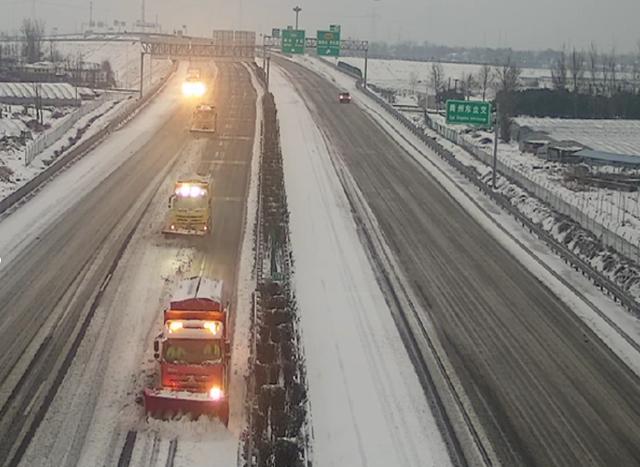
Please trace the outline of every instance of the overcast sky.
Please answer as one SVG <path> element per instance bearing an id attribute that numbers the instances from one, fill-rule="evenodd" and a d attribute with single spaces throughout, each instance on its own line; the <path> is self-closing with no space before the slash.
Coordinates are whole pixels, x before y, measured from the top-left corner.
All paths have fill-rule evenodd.
<path id="1" fill-rule="evenodd" d="M 594 41 L 602 48 L 615 47 L 620 53 L 634 50 L 640 37 L 640 0 L 301 0 L 297 2 L 303 9 L 300 18 L 301 27 L 313 31 L 332 23 L 343 25 L 343 35 L 366 39 L 393 41 L 403 40 L 428 41 L 447 45 L 508 46 L 518 49 L 560 48 L 564 44 L 581 48 Z M 244 28 L 264 32 L 274 27 L 293 23 L 295 2 L 284 0 L 146 0 L 147 19 L 154 20 L 156 14 L 164 27 L 170 30 L 186 23 L 189 33 L 205 34 L 214 29 Z M 35 0 L 37 16 L 46 20 L 48 29 L 54 26 L 66 31 L 78 30 L 89 17 L 89 0 Z M 94 0 L 94 18 L 111 21 L 115 19 L 130 21 L 139 19 L 141 14 L 141 0 Z M 33 0 L 0 0 L 0 28 L 4 30 L 15 28 L 21 18 L 31 15 Z"/>

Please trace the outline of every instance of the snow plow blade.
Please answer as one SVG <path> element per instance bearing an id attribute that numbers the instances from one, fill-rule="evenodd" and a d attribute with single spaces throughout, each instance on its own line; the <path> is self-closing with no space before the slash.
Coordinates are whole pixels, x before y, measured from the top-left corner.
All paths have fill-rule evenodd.
<path id="1" fill-rule="evenodd" d="M 203 128 L 191 127 L 190 130 L 190 132 L 195 133 L 208 133 L 213 134 L 211 133 L 216 133 L 216 130 L 213 128 Z"/>
<path id="2" fill-rule="evenodd" d="M 194 420 L 203 415 L 219 418 L 227 427 L 229 419 L 229 404 L 227 399 L 215 401 L 208 398 L 206 394 L 192 393 L 185 391 L 179 391 L 161 390 L 146 388 L 144 391 L 144 402 L 146 413 L 154 418 L 166 420 L 178 417 L 184 414 L 190 414 Z"/>
<path id="3" fill-rule="evenodd" d="M 208 229 L 205 230 L 201 229 L 181 229 L 177 228 L 171 229 L 171 227 L 167 227 L 161 231 L 165 235 L 188 236 L 204 236 L 208 233 Z"/>

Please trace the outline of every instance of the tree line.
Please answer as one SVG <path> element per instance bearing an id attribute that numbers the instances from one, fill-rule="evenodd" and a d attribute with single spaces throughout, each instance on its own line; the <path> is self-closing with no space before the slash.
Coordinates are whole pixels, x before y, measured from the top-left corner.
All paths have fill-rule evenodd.
<path id="1" fill-rule="evenodd" d="M 521 80 L 522 67 L 508 54 L 499 65 L 482 64 L 477 73 L 464 73 L 457 79 L 452 91 L 451 81 L 445 77 L 443 65 L 434 61 L 429 69 L 428 85 L 435 95 L 437 108 L 453 95 L 467 99 L 478 94 L 483 100 L 487 100 L 489 90 L 493 91 L 495 96 L 494 103 L 499 110 L 501 139 L 510 140 L 511 119 L 515 115 L 526 115 L 540 117 L 575 118 L 640 118 L 640 40 L 635 58 L 629 67 L 623 67 L 615 51 L 600 52 L 593 43 L 587 52 L 573 49 L 568 53 L 565 48 L 558 53 L 551 66 L 551 89 L 523 88 Z M 411 75 L 410 83 L 417 78 Z"/>
<path id="2" fill-rule="evenodd" d="M 8 62 L 18 62 L 32 64 L 43 61 L 59 64 L 63 64 L 63 68 L 70 73 L 73 81 L 78 83 L 85 63 L 81 53 L 63 55 L 56 47 L 54 41 L 47 41 L 45 37 L 45 21 L 27 18 L 22 21 L 20 29 L 21 41 L 0 43 L 0 73 L 7 68 L 2 65 Z M 104 60 L 100 65 L 100 70 L 106 73 L 107 83 L 111 86 L 115 85 L 115 75 L 109 60 Z"/>
<path id="3" fill-rule="evenodd" d="M 551 70 L 553 89 L 560 91 L 570 91 L 577 94 L 583 94 L 611 96 L 623 92 L 628 92 L 634 94 L 640 93 L 640 40 L 637 44 L 637 51 L 631 63 L 623 63 L 617 54 L 615 48 L 608 52 L 600 52 L 593 42 L 587 51 L 574 48 L 568 53 L 564 46 L 552 64 Z"/>
<path id="4" fill-rule="evenodd" d="M 428 83 L 435 96 L 437 110 L 449 98 L 453 97 L 457 94 L 463 98 L 468 99 L 478 91 L 481 95 L 483 101 L 487 100 L 489 91 L 493 90 L 495 94 L 495 102 L 500 110 L 499 114 L 501 134 L 502 139 L 506 140 L 510 139 L 510 120 L 514 113 L 515 109 L 514 93 L 519 87 L 522 68 L 514 62 L 511 56 L 507 56 L 501 65 L 493 66 L 486 64 L 482 64 L 477 74 L 469 73 L 463 73 L 458 81 L 456 80 L 455 89 L 451 89 L 449 82 L 445 77 L 444 69 L 441 63 L 433 62 L 430 67 Z M 460 83 L 460 89 L 456 83 Z"/>

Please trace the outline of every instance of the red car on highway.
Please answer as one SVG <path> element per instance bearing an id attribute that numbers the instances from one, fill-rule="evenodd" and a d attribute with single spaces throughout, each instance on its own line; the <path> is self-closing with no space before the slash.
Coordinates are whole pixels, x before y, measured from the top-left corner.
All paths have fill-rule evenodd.
<path id="1" fill-rule="evenodd" d="M 349 103 L 351 102 L 352 98 L 349 92 L 341 92 L 339 95 L 339 102 L 342 103 Z"/>

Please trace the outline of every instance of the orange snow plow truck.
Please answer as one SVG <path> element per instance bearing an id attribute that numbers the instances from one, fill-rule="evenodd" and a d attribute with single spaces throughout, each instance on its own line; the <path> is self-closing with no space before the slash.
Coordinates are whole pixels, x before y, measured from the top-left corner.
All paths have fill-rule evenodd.
<path id="1" fill-rule="evenodd" d="M 222 281 L 196 277 L 182 281 L 164 314 L 163 332 L 154 340 L 154 357 L 159 363 L 159 372 L 155 388 L 146 388 L 144 392 L 144 401 L 146 412 L 154 417 L 166 419 L 181 414 L 189 414 L 194 418 L 204 415 L 216 416 L 227 426 L 229 418 L 229 404 L 228 393 L 230 350 L 227 327 L 227 311 L 222 303 Z"/>

